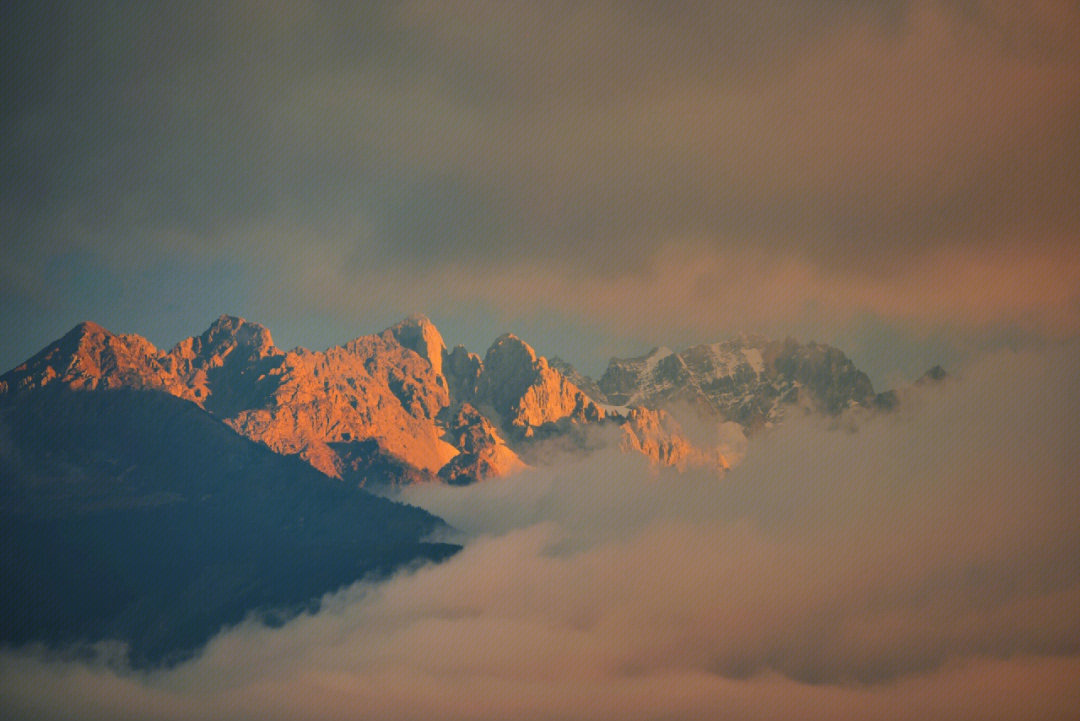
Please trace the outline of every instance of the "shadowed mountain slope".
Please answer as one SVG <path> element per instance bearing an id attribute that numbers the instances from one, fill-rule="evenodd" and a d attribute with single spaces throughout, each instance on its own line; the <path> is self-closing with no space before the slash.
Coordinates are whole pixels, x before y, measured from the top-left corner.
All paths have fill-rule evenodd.
<path id="1" fill-rule="evenodd" d="M 422 540 L 446 525 L 422 510 L 389 501 L 326 477 L 298 459 L 281 456 L 243 437 L 194 404 L 160 391 L 129 389 L 77 391 L 56 384 L 0 404 L 0 639 L 13 645 L 38 640 L 60 645 L 119 638 L 130 646 L 132 662 L 138 665 L 175 661 L 192 652 L 221 628 L 257 611 L 287 615 L 317 602 L 320 596 L 367 575 L 387 573 L 405 563 L 444 558 L 457 547 Z"/>

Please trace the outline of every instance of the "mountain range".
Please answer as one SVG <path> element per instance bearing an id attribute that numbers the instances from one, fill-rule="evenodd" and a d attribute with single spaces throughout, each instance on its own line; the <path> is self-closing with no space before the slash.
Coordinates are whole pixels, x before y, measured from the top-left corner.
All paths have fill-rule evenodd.
<path id="1" fill-rule="evenodd" d="M 239 433 L 283 455 L 295 455 L 327 475 L 363 486 L 438 480 L 461 484 L 509 473 L 542 459 L 545 442 L 557 437 L 585 444 L 596 428 L 617 428 L 623 448 L 639 451 L 665 466 L 706 465 L 722 471 L 729 463 L 718 448 L 697 447 L 688 440 L 670 411 L 677 408 L 714 421 L 734 421 L 750 432 L 772 425 L 794 410 L 835 414 L 851 407 L 889 409 L 896 401 L 893 393 L 875 394 L 868 378 L 842 352 L 829 346 L 747 337 L 689 348 L 677 353 L 661 347 L 639 358 L 613 358 L 598 381 L 587 378 L 562 359 L 547 359 L 510 332 L 496 339 L 482 358 L 461 346 L 448 350 L 437 328 L 423 315 L 414 315 L 387 329 L 323 351 L 278 349 L 265 326 L 223 315 L 204 332 L 162 352 L 139 335 L 117 335 L 87 321 L 0 378 L 0 400 L 10 400 L 51 385 L 78 390 L 126 388 L 161 391 L 194 403 Z"/>
<path id="2" fill-rule="evenodd" d="M 706 468 L 721 474 L 732 462 L 716 444 L 691 441 L 679 420 L 736 423 L 751 434 L 797 412 L 836 414 L 850 408 L 889 409 L 897 396 L 878 393 L 842 352 L 827 346 L 746 337 L 674 352 L 659 347 L 641 358 L 613 359 L 595 382 L 561 359 L 546 359 L 513 333 L 498 337 L 481 357 L 459 345 L 449 350 L 431 320 L 416 314 L 389 328 L 322 351 L 278 349 L 263 325 L 223 315 L 202 333 L 163 351 L 138 335 L 115 334 L 86 321 L 0 378 L 0 642 L 88 645 L 111 638 L 125 642 L 130 662 L 143 665 L 169 663 L 191 654 L 220 628 L 255 612 L 273 621 L 318 603 L 319 596 L 365 576 L 385 574 L 405 564 L 440 560 L 459 548 L 436 539 L 453 531 L 426 512 L 368 492 L 413 483 L 465 484 L 492 479 L 541 463 L 556 450 L 584 451 L 612 441 L 663 466 Z"/>

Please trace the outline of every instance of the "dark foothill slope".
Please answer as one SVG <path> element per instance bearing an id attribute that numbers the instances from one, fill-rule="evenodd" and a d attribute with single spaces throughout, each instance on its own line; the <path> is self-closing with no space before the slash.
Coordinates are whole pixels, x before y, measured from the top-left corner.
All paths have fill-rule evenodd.
<path id="1" fill-rule="evenodd" d="M 422 510 L 387 500 L 327 477 L 296 458 L 285 457 L 243 437 L 194 404 L 163 392 L 125 388 L 77 392 L 59 384 L 0 401 L 0 641 L 16 645 L 34 641 L 65 645 L 117 639 L 129 644 L 131 661 L 138 666 L 184 659 L 224 625 L 236 623 L 251 611 L 287 615 L 317 602 L 321 595 L 372 574 L 384 574 L 404 564 L 444 558 L 458 547 L 423 540 L 446 525 Z"/>

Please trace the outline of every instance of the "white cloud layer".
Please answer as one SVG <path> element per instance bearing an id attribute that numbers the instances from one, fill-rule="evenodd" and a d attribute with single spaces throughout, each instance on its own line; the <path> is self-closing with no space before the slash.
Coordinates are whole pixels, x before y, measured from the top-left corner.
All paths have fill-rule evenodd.
<path id="1" fill-rule="evenodd" d="M 911 392 L 899 413 L 847 421 L 832 429 L 811 421 L 796 422 L 751 442 L 746 459 L 723 480 L 655 472 L 630 457 L 609 453 L 463 489 L 432 487 L 412 490 L 405 498 L 441 514 L 469 538 L 464 550 L 450 561 L 375 584 L 359 584 L 326 598 L 322 610 L 272 630 L 253 622 L 220 633 L 200 657 L 176 669 L 145 674 L 54 660 L 30 650 L 0 654 L 0 715 L 12 718 L 257 718 L 500 719 L 813 718 L 916 719 L 1076 718 L 1080 694 L 1080 493 L 1075 470 L 1080 467 L 1080 345 L 1072 343 L 1033 352 L 997 354 L 967 368 L 960 379 Z"/>

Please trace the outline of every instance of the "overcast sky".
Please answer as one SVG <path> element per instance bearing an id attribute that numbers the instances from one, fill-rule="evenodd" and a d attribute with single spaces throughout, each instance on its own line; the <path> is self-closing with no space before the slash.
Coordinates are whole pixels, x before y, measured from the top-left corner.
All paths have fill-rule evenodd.
<path id="1" fill-rule="evenodd" d="M 223 312 L 268 325 L 279 345 L 321 348 L 382 329 L 415 310 L 429 314 L 449 341 L 482 353 L 498 333 L 510 329 L 548 355 L 560 355 L 596 375 L 610 356 L 719 340 L 741 331 L 835 343 L 850 353 L 880 387 L 916 375 L 936 361 L 962 365 L 976 350 L 1078 335 L 1080 325 L 1080 10 L 1074 2 L 575 3 L 207 4 L 6 3 L 0 13 L 3 61 L 0 196 L 1 366 L 9 369 L 84 318 L 166 347 L 205 328 Z"/>

